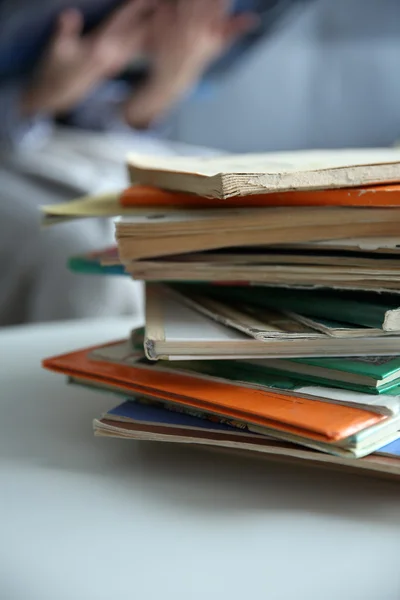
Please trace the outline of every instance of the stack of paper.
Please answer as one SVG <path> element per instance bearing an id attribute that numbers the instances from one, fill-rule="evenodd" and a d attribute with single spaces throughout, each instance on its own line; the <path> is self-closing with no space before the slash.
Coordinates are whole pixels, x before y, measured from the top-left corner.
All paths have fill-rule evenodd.
<path id="1" fill-rule="evenodd" d="M 47 359 L 43 366 L 67 376 L 69 382 L 123 395 L 122 404 L 93 422 L 96 435 L 223 447 L 287 459 L 400 477 L 400 264 L 400 150 L 382 150 L 307 152 L 194 159 L 129 157 L 128 165 L 132 186 L 123 192 L 44 209 L 44 225 L 92 216 L 115 217 L 117 246 L 86 256 L 71 256 L 69 267 L 83 274 L 130 276 L 146 281 L 146 328 L 132 331 L 127 339 Z"/>

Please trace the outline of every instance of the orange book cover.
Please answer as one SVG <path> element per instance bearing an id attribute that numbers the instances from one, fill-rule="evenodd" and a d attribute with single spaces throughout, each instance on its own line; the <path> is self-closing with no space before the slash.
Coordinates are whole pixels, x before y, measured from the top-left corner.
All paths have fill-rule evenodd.
<path id="1" fill-rule="evenodd" d="M 149 395 L 206 411 L 213 411 L 237 420 L 244 420 L 260 426 L 273 428 L 327 443 L 335 443 L 383 421 L 386 417 L 367 410 L 305 398 L 291 393 L 287 394 L 275 391 L 254 389 L 179 373 L 170 373 L 146 366 L 130 366 L 91 358 L 87 355 L 97 348 L 93 347 L 43 360 L 44 368 L 70 376 L 84 379 L 116 387 L 129 393 Z"/>
<path id="2" fill-rule="evenodd" d="M 282 206 L 328 206 L 393 207 L 400 206 L 400 185 L 393 184 L 352 188 L 347 188 L 323 190 L 283 192 L 244 196 L 237 196 L 223 200 L 206 198 L 192 194 L 179 192 L 173 192 L 147 186 L 132 186 L 123 191 L 120 197 L 120 204 L 125 207 L 138 207 L 203 208 L 259 207 Z"/>

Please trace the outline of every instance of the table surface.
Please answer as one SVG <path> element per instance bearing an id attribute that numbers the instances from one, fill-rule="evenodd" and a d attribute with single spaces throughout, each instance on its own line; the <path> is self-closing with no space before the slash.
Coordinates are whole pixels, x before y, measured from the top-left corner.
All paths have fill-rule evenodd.
<path id="1" fill-rule="evenodd" d="M 200 449 L 133 441 L 93 438 L 92 419 L 119 402 L 114 397 L 65 385 L 63 377 L 40 370 L 42 357 L 125 336 L 133 323 L 125 319 L 10 328 L 0 331 L 0 369 L 2 412 L 0 422 L 1 530 L 0 539 L 0 597 L 5 600 L 85 600 L 166 599 L 183 600 L 267 598 L 271 600 L 392 600 L 400 599 L 400 576 L 398 566 L 400 547 L 400 486 L 395 483 L 290 466 L 274 465 L 267 461 L 220 454 Z"/>

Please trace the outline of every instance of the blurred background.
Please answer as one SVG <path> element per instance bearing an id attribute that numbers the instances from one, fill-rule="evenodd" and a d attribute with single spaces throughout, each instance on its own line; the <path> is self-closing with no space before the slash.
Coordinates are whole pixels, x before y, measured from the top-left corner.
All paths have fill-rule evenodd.
<path id="1" fill-rule="evenodd" d="M 71 255 L 101 249 L 114 243 L 112 222 L 92 220 L 40 229 L 40 204 L 69 201 L 83 194 L 122 189 L 128 184 L 123 161 L 128 151 L 156 154 L 202 154 L 212 152 L 261 152 L 310 148 L 374 147 L 394 145 L 400 134 L 400 83 L 397 75 L 400 56 L 400 3 L 394 0 L 133 0 L 0 0 L 0 326 L 59 320 L 131 314 L 141 312 L 141 291 L 125 278 L 84 277 L 69 272 L 65 264 Z"/>

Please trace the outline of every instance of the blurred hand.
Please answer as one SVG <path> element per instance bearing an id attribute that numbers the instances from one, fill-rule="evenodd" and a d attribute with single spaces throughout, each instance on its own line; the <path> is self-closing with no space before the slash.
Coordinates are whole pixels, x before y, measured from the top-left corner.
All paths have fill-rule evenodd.
<path id="1" fill-rule="evenodd" d="M 254 26 L 254 16 L 250 14 L 245 14 L 234 16 L 228 16 L 227 11 L 230 4 L 228 0 L 175 0 L 175 2 L 162 2 L 155 13 L 152 22 L 152 38 L 150 42 L 153 53 L 154 76 L 167 80 L 171 77 L 195 81 L 209 65 L 213 61 L 219 57 L 232 43 Z"/>
<path id="2" fill-rule="evenodd" d="M 151 7 L 151 0 L 127 0 L 123 6 L 117 10 L 93 32 L 82 36 L 83 22 L 82 14 L 78 10 L 70 9 L 63 12 L 58 19 L 56 30 L 42 61 L 27 89 L 22 101 L 22 111 L 29 115 L 41 112 L 59 113 L 68 110 L 85 97 L 92 89 L 106 78 L 114 76 L 126 66 L 133 56 L 141 51 L 147 35 L 147 27 L 146 18 Z"/>
<path id="3" fill-rule="evenodd" d="M 149 45 L 153 63 L 151 78 L 141 94 L 133 95 L 126 108 L 126 119 L 135 127 L 146 126 L 155 118 L 168 109 L 197 82 L 209 65 L 240 37 L 253 28 L 257 19 L 251 14 L 228 16 L 229 1 L 225 0 L 177 0 L 173 1 L 161 0 L 152 18 L 150 25 L 150 38 Z"/>

